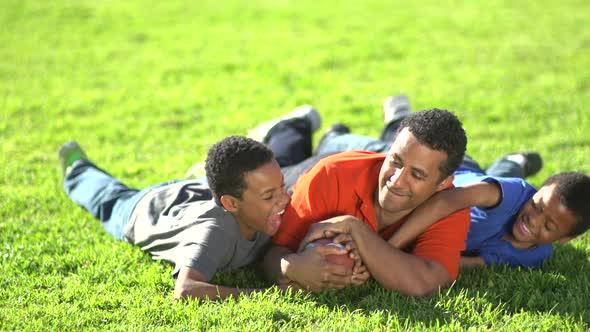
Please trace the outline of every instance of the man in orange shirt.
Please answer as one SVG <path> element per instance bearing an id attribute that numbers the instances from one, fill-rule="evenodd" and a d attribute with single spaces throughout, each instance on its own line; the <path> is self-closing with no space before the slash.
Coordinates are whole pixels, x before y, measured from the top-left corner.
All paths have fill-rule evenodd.
<path id="1" fill-rule="evenodd" d="M 401 251 L 387 241 L 413 210 L 436 192 L 452 187 L 453 173 L 459 166 L 465 154 L 467 139 L 461 123 L 453 114 L 444 110 L 435 109 L 411 114 L 402 121 L 390 151 L 386 154 L 352 151 L 334 155 L 320 160 L 311 170 L 301 177 L 293 188 L 292 198 L 285 211 L 280 228 L 273 240 L 274 245 L 266 254 L 264 263 L 267 274 L 272 280 L 281 284 L 293 284 L 314 291 L 330 288 L 342 288 L 352 284 L 362 284 L 369 276 L 365 267 L 375 280 L 384 287 L 414 296 L 426 295 L 453 282 L 458 274 L 460 253 L 465 247 L 470 218 L 468 209 L 460 211 L 436 223 L 419 236 L 411 246 Z M 343 249 L 325 246 L 319 246 L 298 251 L 299 244 L 320 234 L 333 235 L 339 233 L 349 234 L 355 244 L 364 266 L 351 271 L 343 266 L 328 263 L 325 258 L 328 254 L 343 253 Z"/>

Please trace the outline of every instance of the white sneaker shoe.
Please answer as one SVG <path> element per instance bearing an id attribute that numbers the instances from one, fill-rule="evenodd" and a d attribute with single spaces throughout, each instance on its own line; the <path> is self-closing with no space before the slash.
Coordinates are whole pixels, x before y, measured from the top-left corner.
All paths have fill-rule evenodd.
<path id="1" fill-rule="evenodd" d="M 400 95 L 396 96 L 390 96 L 384 99 L 383 104 L 384 123 L 388 124 L 394 121 L 402 119 L 410 115 L 412 111 L 409 99 L 406 95 Z"/>
<path id="2" fill-rule="evenodd" d="M 309 105 L 303 105 L 296 108 L 289 113 L 279 118 L 267 121 L 261 124 L 255 128 L 248 131 L 248 137 L 258 141 L 262 143 L 269 132 L 275 125 L 281 121 L 290 119 L 299 118 L 307 120 L 311 126 L 312 132 L 316 131 L 321 127 L 322 121 L 321 117 L 317 110 L 313 106 Z"/>

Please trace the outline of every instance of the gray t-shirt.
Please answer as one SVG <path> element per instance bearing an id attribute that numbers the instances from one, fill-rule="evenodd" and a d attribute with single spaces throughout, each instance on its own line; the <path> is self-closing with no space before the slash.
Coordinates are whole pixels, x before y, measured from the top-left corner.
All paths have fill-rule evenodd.
<path id="1" fill-rule="evenodd" d="M 202 272 L 209 281 L 217 271 L 226 271 L 240 267 L 250 263 L 260 255 L 270 240 L 270 236 L 258 232 L 252 241 L 244 239 L 239 232 L 239 226 L 233 215 L 215 203 L 207 186 L 191 179 L 159 187 L 147 193 L 138 203 L 131 215 L 125 234 L 127 241 L 151 253 L 154 260 L 164 260 L 175 264 L 174 276 L 178 273 L 181 267 L 187 266 Z"/>

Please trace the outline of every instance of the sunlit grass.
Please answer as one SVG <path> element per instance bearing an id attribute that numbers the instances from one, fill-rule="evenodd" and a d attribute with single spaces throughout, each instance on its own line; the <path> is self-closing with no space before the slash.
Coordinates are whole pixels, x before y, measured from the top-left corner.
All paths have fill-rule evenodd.
<path id="1" fill-rule="evenodd" d="M 202 159 L 210 145 L 228 134 L 245 134 L 248 128 L 307 102 L 317 106 L 325 119 L 322 131 L 335 121 L 345 122 L 357 133 L 377 135 L 382 127 L 381 100 L 389 94 L 408 93 L 415 109 L 446 108 L 458 113 L 469 133 L 469 153 L 485 165 L 504 153 L 526 149 L 539 151 L 545 159 L 545 168 L 530 181 L 536 185 L 555 172 L 571 169 L 589 172 L 590 32 L 587 21 L 590 4 L 584 1 L 492 2 L 419 1 L 414 3 L 383 1 L 195 1 L 5 1 L 0 3 L 0 272 L 0 330 L 154 330 L 466 330 L 589 330 L 590 267 L 588 263 L 590 244 L 587 235 L 558 248 L 553 259 L 541 271 L 522 271 L 499 268 L 463 274 L 452 287 L 427 299 L 414 299 L 384 290 L 372 282 L 362 287 L 311 295 L 267 293 L 220 302 L 173 302 L 171 266 L 153 261 L 138 249 L 111 239 L 90 215 L 73 204 L 63 193 L 56 155 L 59 145 L 73 138 L 79 141 L 94 161 L 132 186 L 140 187 L 182 176 L 189 166 Z M 252 268 L 216 277 L 216 282 L 228 285 L 269 287 Z"/>

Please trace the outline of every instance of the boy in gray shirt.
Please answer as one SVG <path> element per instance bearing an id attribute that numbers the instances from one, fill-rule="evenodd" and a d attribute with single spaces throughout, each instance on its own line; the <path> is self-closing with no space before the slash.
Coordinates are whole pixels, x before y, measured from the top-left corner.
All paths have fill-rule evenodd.
<path id="1" fill-rule="evenodd" d="M 261 254 L 270 238 L 277 230 L 281 222 L 281 215 L 289 199 L 287 195 L 281 170 L 271 151 L 263 144 L 245 137 L 233 136 L 222 140 L 209 150 L 205 167 L 209 186 L 194 180 L 179 180 L 156 185 L 140 190 L 129 187 L 91 162 L 76 142 L 67 143 L 59 150 L 59 157 L 63 172 L 65 191 L 72 200 L 89 211 L 93 216 L 101 221 L 106 231 L 118 239 L 131 243 L 150 253 L 154 259 L 168 261 L 175 265 L 174 274 L 176 278 L 175 299 L 188 297 L 217 299 L 251 292 L 257 289 L 240 289 L 213 285 L 208 282 L 217 271 L 227 271 L 250 263 Z"/>

